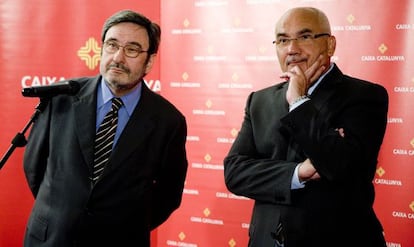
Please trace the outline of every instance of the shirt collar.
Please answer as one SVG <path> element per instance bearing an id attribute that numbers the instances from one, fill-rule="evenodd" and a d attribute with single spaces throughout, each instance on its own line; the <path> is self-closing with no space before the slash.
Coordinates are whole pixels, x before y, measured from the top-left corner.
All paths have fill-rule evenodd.
<path id="1" fill-rule="evenodd" d="M 134 90 L 127 94 L 122 96 L 121 98 L 128 114 L 130 117 L 132 113 L 140 98 L 141 94 L 142 83 L 143 81 L 142 80 Z M 115 97 L 108 86 L 105 82 L 104 78 L 102 76 L 102 80 L 98 86 L 98 90 L 97 105 L 98 109 L 104 105 L 114 97 Z"/>

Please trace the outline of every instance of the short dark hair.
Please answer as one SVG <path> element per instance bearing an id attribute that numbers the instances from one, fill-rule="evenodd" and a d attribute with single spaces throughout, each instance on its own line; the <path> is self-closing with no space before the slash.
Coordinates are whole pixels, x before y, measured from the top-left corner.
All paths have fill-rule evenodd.
<path id="1" fill-rule="evenodd" d="M 153 54 L 157 53 L 160 41 L 161 31 L 160 26 L 156 23 L 153 22 L 143 15 L 134 11 L 130 10 L 121 10 L 108 18 L 105 22 L 103 27 L 101 37 L 103 43 L 105 41 L 105 37 L 107 32 L 111 27 L 120 23 L 129 22 L 134 23 L 145 28 L 148 34 L 149 39 L 149 43 L 148 54 Z"/>

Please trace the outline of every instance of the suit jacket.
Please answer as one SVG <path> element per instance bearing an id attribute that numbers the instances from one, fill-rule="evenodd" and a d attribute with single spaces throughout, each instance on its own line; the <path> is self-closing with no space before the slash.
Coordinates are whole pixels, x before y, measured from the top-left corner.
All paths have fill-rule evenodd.
<path id="1" fill-rule="evenodd" d="M 24 169 L 28 184 L 35 198 L 34 205 L 27 226 L 24 245 L 32 247 L 42 246 L 97 246 L 101 243 L 105 246 L 149 246 L 150 231 L 163 223 L 180 204 L 188 164 L 185 149 L 187 130 L 185 117 L 170 103 L 161 96 L 151 91 L 143 81 L 141 98 L 123 131 L 101 178 L 94 187 L 90 179 L 93 165 L 97 97 L 96 92 L 97 86 L 101 79 L 101 75 L 94 78 L 82 78 L 74 79 L 82 86 L 76 95 L 61 95 L 51 98 L 45 109 L 34 123 L 24 154 Z"/>
<path id="2" fill-rule="evenodd" d="M 388 105 L 388 94 L 382 86 L 344 75 L 335 64 L 333 69 L 327 74 L 312 94 L 311 99 L 290 112 L 286 98 L 287 82 L 272 86 L 250 94 L 246 104 L 244 120 L 238 135 L 224 161 L 224 171 L 226 187 L 233 193 L 253 199 L 254 205 L 249 232 L 249 247 L 274 247 L 277 227 L 281 223 L 285 240 L 285 247 L 360 246 L 356 241 L 361 241 L 361 246 L 385 246 L 381 225 L 373 210 L 374 192 L 372 181 L 376 170 L 377 158 L 386 128 Z M 295 166 L 309 157 L 321 177 L 320 181 L 308 181 L 303 189 L 290 189 Z M 345 138 L 339 135 L 337 128 L 344 128 Z"/>

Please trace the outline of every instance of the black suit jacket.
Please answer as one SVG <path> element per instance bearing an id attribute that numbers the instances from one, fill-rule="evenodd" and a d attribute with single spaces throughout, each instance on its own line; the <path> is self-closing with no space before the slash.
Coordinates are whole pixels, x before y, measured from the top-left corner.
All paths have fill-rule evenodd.
<path id="1" fill-rule="evenodd" d="M 384 246 L 382 227 L 373 210 L 374 192 L 372 181 L 376 170 L 377 158 L 386 128 L 388 105 L 388 94 L 382 86 L 343 75 L 336 64 L 311 95 L 311 99 L 290 112 L 286 98 L 287 83 L 279 84 L 250 94 L 246 104 L 244 120 L 238 135 L 224 161 L 225 182 L 229 190 L 236 194 L 255 200 L 249 232 L 250 238 L 249 247 L 274 247 L 277 226 L 281 222 L 285 238 L 285 247 L 300 246 L 314 247 L 331 246 L 359 246 L 355 241 L 362 241 L 363 246 Z M 322 178 L 318 181 L 307 182 L 305 188 L 292 190 L 291 183 L 295 167 L 306 158 L 310 159 Z M 335 129 L 343 128 L 346 136 L 342 138 Z"/>
<path id="2" fill-rule="evenodd" d="M 99 76 L 94 78 L 84 78 L 74 79 L 82 85 L 80 91 L 74 96 L 61 95 L 52 98 L 46 108 L 35 122 L 29 136 L 24 156 L 24 169 L 27 180 L 35 199 L 34 207 L 30 216 L 25 237 L 25 246 L 31 247 L 40 246 L 97 246 L 102 243 L 106 246 L 149 246 L 150 231 L 165 221 L 180 204 L 187 167 L 187 161 L 185 147 L 187 128 L 185 118 L 176 108 L 161 96 L 151 91 L 143 81 L 141 98 L 120 137 L 101 179 L 93 187 L 90 179 L 93 165 L 96 112 L 96 94 L 97 84 L 102 80 Z"/>

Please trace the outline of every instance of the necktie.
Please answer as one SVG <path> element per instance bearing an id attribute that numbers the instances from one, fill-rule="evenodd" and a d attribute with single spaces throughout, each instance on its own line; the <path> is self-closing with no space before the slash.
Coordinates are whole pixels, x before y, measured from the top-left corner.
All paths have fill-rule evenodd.
<path id="1" fill-rule="evenodd" d="M 92 179 L 94 183 L 98 180 L 104 169 L 106 164 L 108 161 L 112 151 L 112 147 L 114 142 L 114 138 L 116 131 L 118 119 L 118 109 L 124 104 L 120 98 L 112 98 L 112 109 L 107 113 L 97 131 L 95 139 L 95 144 L 94 163 Z"/>

